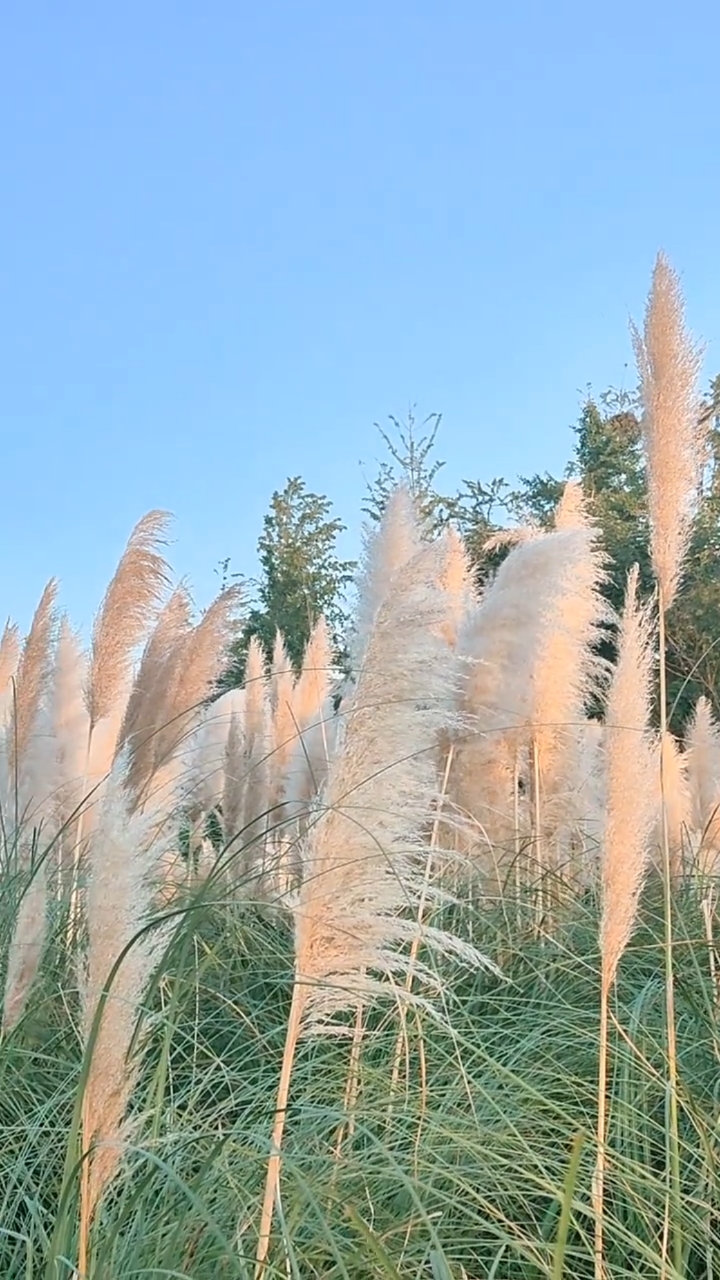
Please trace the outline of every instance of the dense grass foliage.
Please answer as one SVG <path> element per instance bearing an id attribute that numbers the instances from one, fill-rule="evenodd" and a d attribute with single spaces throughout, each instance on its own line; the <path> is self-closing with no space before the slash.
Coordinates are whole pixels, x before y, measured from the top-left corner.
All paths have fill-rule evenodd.
<path id="1" fill-rule="evenodd" d="M 530 897 L 456 907 L 454 928 L 482 942 L 502 967 L 503 980 L 443 966 L 443 997 L 435 1010 L 374 1010 L 365 1023 L 356 1105 L 345 1107 L 351 1041 L 341 1036 L 302 1044 L 293 1077 L 285 1141 L 281 1210 L 275 1223 L 268 1276 L 310 1277 L 504 1278 L 511 1280 L 592 1276 L 591 1182 L 597 1091 L 598 984 L 597 905 L 590 894 L 557 904 L 539 928 Z M 186 906 L 181 929 L 164 960 L 142 1021 L 149 1040 L 144 1072 L 135 1097 L 136 1139 L 126 1165 L 103 1205 L 94 1237 L 93 1277 L 170 1276 L 203 1279 L 252 1276 L 257 1224 L 292 977 L 292 942 L 285 924 L 239 902 L 212 901 L 212 886 Z M 79 1191 L 72 1118 L 83 1067 L 76 1008 L 59 945 L 22 1023 L 0 1046 L 0 1274 L 9 1279 L 72 1276 Z M 657 885 L 649 885 L 633 944 L 625 956 L 614 1011 L 606 1233 L 607 1266 L 612 1277 L 659 1276 L 663 1246 L 666 1088 L 661 907 Z M 677 989 L 686 1277 L 717 1275 L 717 1131 L 718 1031 L 714 963 L 696 883 L 677 892 Z M 404 1028 L 401 1067 L 395 1093 L 390 1080 L 398 1026 Z"/>

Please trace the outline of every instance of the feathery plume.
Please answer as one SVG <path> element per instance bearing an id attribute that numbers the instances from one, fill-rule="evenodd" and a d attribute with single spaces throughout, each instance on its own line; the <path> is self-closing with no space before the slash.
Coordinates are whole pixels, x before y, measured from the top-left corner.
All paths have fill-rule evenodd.
<path id="1" fill-rule="evenodd" d="M 487 537 L 483 543 L 483 550 L 490 553 L 500 550 L 506 547 L 514 547 L 543 535 L 540 526 L 532 524 L 522 525 L 499 529 Z"/>
<path id="2" fill-rule="evenodd" d="M 640 895 L 649 862 L 650 838 L 656 811 L 654 782 L 657 748 L 649 728 L 652 691 L 652 654 L 653 632 L 650 608 L 639 604 L 637 594 L 639 572 L 636 564 L 628 575 L 625 603 L 620 626 L 617 659 L 607 703 L 604 735 L 606 743 L 606 795 L 607 811 L 601 862 L 602 904 L 600 927 L 601 972 L 597 1142 L 597 1152 L 592 1187 L 595 1228 L 594 1256 L 596 1280 L 604 1280 L 604 1193 L 606 1157 L 609 998 L 621 957 L 629 941 L 635 921 Z"/>
<path id="3" fill-rule="evenodd" d="M 477 604 L 477 596 L 472 565 L 462 537 L 454 528 L 450 527 L 439 538 L 444 555 L 440 584 L 446 600 L 446 617 L 442 625 L 442 633 L 448 645 L 452 648 L 456 647 L 460 630 L 464 621 L 470 612 Z"/>
<path id="4" fill-rule="evenodd" d="M 272 812 L 272 822 L 277 823 L 281 817 L 279 809 L 283 791 L 287 764 L 297 737 L 297 727 L 293 711 L 295 677 L 282 634 L 278 631 L 276 636 L 271 667 L 270 690 L 271 724 L 271 745 L 269 806 Z"/>
<path id="5" fill-rule="evenodd" d="M 168 526 L 169 514 L 161 511 L 152 511 L 137 522 L 107 590 L 93 629 L 90 666 L 86 696 L 91 733 L 99 722 L 111 714 L 128 685 L 133 654 L 149 631 L 168 581 L 168 567 L 159 550 Z"/>
<path id="6" fill-rule="evenodd" d="M 386 598 L 396 574 L 411 560 L 421 547 L 422 539 L 415 503 L 407 486 L 401 484 L 390 494 L 379 527 L 364 530 L 364 544 L 361 568 L 358 577 L 358 601 L 354 631 L 351 642 L 351 662 L 354 670 L 360 666 L 376 614 Z"/>
<path id="7" fill-rule="evenodd" d="M 683 300 L 679 280 L 662 253 L 656 261 L 642 336 L 632 328 L 643 402 L 642 437 L 646 455 L 651 557 L 658 586 L 660 731 L 663 737 L 667 729 L 666 614 L 677 593 L 699 499 L 702 470 L 708 458 L 710 416 L 703 412 L 697 386 L 702 356 L 685 329 Z M 677 1270 L 681 1270 L 684 1244 L 679 1224 L 681 1202 L 674 964 L 674 943 L 672 882 L 675 869 L 670 845 L 667 802 L 665 797 L 661 809 L 661 841 L 664 909 L 665 1026 L 668 1072 L 668 1129 L 667 1160 L 673 1223 L 671 1231 L 673 1261 Z"/>
<path id="8" fill-rule="evenodd" d="M 494 872 L 508 854 L 516 855 L 519 833 L 528 838 L 526 800 L 529 790 L 528 761 L 531 738 L 536 735 L 549 792 L 572 794 L 580 754 L 576 738 L 585 719 L 585 702 L 601 676 L 593 650 L 605 614 L 598 590 L 604 568 L 592 528 L 575 528 L 534 537 L 517 545 L 503 562 L 478 607 L 469 616 L 459 638 L 458 652 L 463 668 L 460 703 L 465 729 L 457 742 L 449 780 L 449 797 L 460 813 L 469 816 L 492 858 Z M 521 804 L 517 794 L 519 769 L 526 783 Z"/>
<path id="9" fill-rule="evenodd" d="M 2 1030 L 7 1033 L 19 1022 L 26 1005 L 30 992 L 39 972 L 47 929 L 47 905 L 46 872 L 44 860 L 40 859 L 32 869 L 31 878 L 21 898 L 9 949 L 3 1008 Z"/>
<path id="10" fill-rule="evenodd" d="M 292 708 L 293 737 L 284 759 L 279 789 L 274 793 L 273 825 L 278 828 L 306 814 L 308 805 L 325 777 L 331 748 L 327 738 L 334 719 L 330 694 L 333 671 L 332 639 L 325 619 L 320 617 L 311 634 L 304 654 L 301 672 L 292 693 Z"/>
<path id="11" fill-rule="evenodd" d="M 128 700 L 116 747 L 116 754 L 120 754 L 128 744 L 131 748 L 134 769 L 141 774 L 151 768 L 154 751 L 154 736 L 161 726 L 168 686 L 171 682 L 173 662 L 179 661 L 183 645 L 191 629 L 191 602 L 186 588 L 181 584 L 173 592 L 161 610 L 154 627 L 146 643 Z"/>
<path id="12" fill-rule="evenodd" d="M 230 586 L 220 593 L 203 615 L 198 624 L 183 637 L 173 651 L 172 672 L 157 704 L 158 726 L 153 734 L 152 768 L 140 776 L 133 760 L 129 782 L 138 797 L 146 797 L 148 786 L 173 787 L 181 770 L 181 745 L 189 752 L 192 731 L 199 723 L 205 703 L 224 668 L 230 643 L 236 627 L 237 610 L 241 595 L 240 587 Z"/>
<path id="13" fill-rule="evenodd" d="M 189 785 L 190 794 L 199 808 L 207 812 L 222 802 L 224 786 L 224 765 L 226 748 L 234 716 L 237 721 L 237 727 L 240 737 L 244 737 L 245 705 L 245 689 L 234 688 L 227 691 L 209 705 L 204 711 L 194 736 Z"/>
<path id="14" fill-rule="evenodd" d="M 575 480 L 568 480 L 564 486 L 562 495 L 555 511 L 553 523 L 555 530 L 563 530 L 589 527 L 590 520 L 582 484 Z"/>
<path id="15" fill-rule="evenodd" d="M 576 501 L 574 515 L 570 519 L 571 503 L 565 509 L 566 526 L 551 536 L 557 547 L 557 570 L 536 652 L 529 657 L 531 668 L 530 717 L 532 739 L 542 790 L 543 835 L 557 841 L 577 829 L 582 810 L 582 747 L 586 712 L 591 699 L 602 691 L 605 680 L 605 667 L 597 655 L 597 646 L 610 615 L 600 590 L 606 578 L 605 558 L 598 545 L 598 532 Z"/>
<path id="16" fill-rule="evenodd" d="M 59 844 L 57 852 L 61 882 L 66 865 L 68 851 L 72 855 L 76 840 L 79 809 L 83 799 L 89 728 L 89 718 L 84 697 L 87 662 L 78 640 L 66 617 L 62 618 L 56 647 L 52 694 L 52 728 L 55 744 L 56 785 L 54 791 L 54 826 Z"/>
<path id="17" fill-rule="evenodd" d="M 655 817 L 655 747 L 649 727 L 652 690 L 652 627 L 649 607 L 640 605 L 637 599 L 638 571 L 636 565 L 628 577 L 625 605 L 620 626 L 618 656 L 607 702 L 605 725 L 607 814 L 603 845 L 602 868 L 602 912 L 600 930 L 603 987 L 609 991 L 614 982 L 618 964 L 632 932 L 640 894 L 649 862 L 649 843 Z"/>
<path id="18" fill-rule="evenodd" d="M 439 633 L 445 605 L 440 587 L 442 550 L 437 543 L 426 547 L 407 565 L 377 613 L 353 698 L 346 711 L 343 745 L 330 770 L 321 813 L 310 831 L 304 855 L 305 877 L 294 912 L 296 929 L 296 980 L 304 987 L 303 1020 L 308 1029 L 323 1031 L 336 1011 L 356 1008 L 358 1002 L 387 989 L 370 975 L 403 971 L 403 960 L 395 947 L 406 940 L 414 925 L 402 918 L 403 910 L 414 905 L 423 891 L 424 835 L 438 788 L 436 749 L 440 734 L 448 728 L 453 712 L 454 662 Z M 466 955 L 481 964 L 486 960 L 471 950 Z M 442 935 L 427 938 L 442 945 Z"/>
<path id="19" fill-rule="evenodd" d="M 333 672 L 333 651 L 332 640 L 326 620 L 322 615 L 317 621 L 312 631 L 305 650 L 300 675 L 292 692 L 291 699 L 295 737 L 298 728 L 304 728 L 315 722 L 320 715 L 329 693 Z"/>
<path id="20" fill-rule="evenodd" d="M 692 801 L 692 824 L 694 829 L 702 838 L 702 863 L 705 871 L 712 874 L 716 871 L 720 852 L 720 729 L 713 715 L 710 701 L 704 696 L 698 699 L 686 736 L 686 754 L 689 783 Z"/>
<path id="21" fill-rule="evenodd" d="M 664 799 L 673 878 L 681 874 L 691 824 L 692 806 L 691 794 L 687 771 L 687 761 L 674 736 L 667 730 L 661 735 L 657 748 L 655 783 L 655 798 L 657 819 L 652 844 L 656 849 L 661 848 L 663 836 L 662 829 L 662 807 Z"/>
<path id="22" fill-rule="evenodd" d="M 653 568 L 660 588 L 662 609 L 669 608 L 676 594 L 691 533 L 703 466 L 706 462 L 708 422 L 701 417 L 697 383 L 703 355 L 685 329 L 683 298 L 678 277 L 663 254 L 657 255 L 642 335 L 631 325 L 643 401 L 642 436 L 646 457 Z"/>
<path id="23" fill-rule="evenodd" d="M 580 740 L 580 776 L 575 805 L 576 819 L 581 841 L 581 857 L 576 872 L 579 882 L 586 886 L 597 879 L 598 855 L 601 845 L 606 811 L 604 741 L 604 725 L 598 720 L 586 720 L 581 727 Z"/>
<path id="24" fill-rule="evenodd" d="M 17 625 L 7 621 L 0 643 L 0 732 L 4 726 L 13 701 L 13 688 L 12 681 L 16 675 L 20 652 L 20 644 L 19 631 Z"/>
<path id="25" fill-rule="evenodd" d="M 228 845 L 242 829 L 244 824 L 243 805 L 246 776 L 246 768 L 243 725 L 240 717 L 234 710 L 230 717 L 230 722 L 225 745 L 224 760 L 224 782 L 222 798 L 223 831 Z"/>
<path id="26" fill-rule="evenodd" d="M 270 699 L 263 650 L 257 637 L 253 636 L 249 644 L 246 661 L 244 697 L 244 732 L 241 757 L 235 740 L 231 759 L 226 756 L 226 789 L 238 787 L 242 793 L 231 805 L 231 811 L 224 823 L 225 840 L 234 855 L 238 852 L 237 838 L 242 834 L 243 846 L 239 869 L 242 875 L 246 875 L 254 864 L 262 874 L 265 858 L 264 837 L 268 819 L 270 776 L 270 767 L 275 767 L 269 753 L 271 741 Z M 241 823 L 233 829 L 229 824 L 238 819 L 233 815 L 242 813 Z"/>
<path id="27" fill-rule="evenodd" d="M 407 565 L 375 615 L 353 697 L 348 707 L 343 748 L 331 766 L 321 813 L 309 832 L 304 857 L 304 876 L 295 906 L 295 979 L 256 1256 L 256 1276 L 263 1272 L 280 1168 L 280 1148 L 295 1049 L 300 1035 L 341 1030 L 335 1016 L 382 994 L 395 994 L 396 988 L 381 977 L 405 972 L 408 961 L 398 948 L 417 932 L 418 923 L 402 915 L 429 892 L 422 875 L 425 830 L 438 784 L 436 769 L 436 745 L 452 714 L 453 658 L 440 633 L 445 606 L 439 586 L 441 563 L 437 544 L 431 544 Z M 422 931 L 425 942 L 457 953 L 473 964 L 490 964 L 477 950 L 429 927 Z M 416 964 L 415 971 L 431 982 L 431 975 Z"/>
<path id="28" fill-rule="evenodd" d="M 139 1066 L 129 1055 L 144 993 L 169 934 L 167 928 L 141 931 L 153 915 L 157 873 L 173 836 L 164 823 L 168 808 L 150 805 L 145 812 L 134 810 L 126 787 L 126 760 L 122 757 L 114 764 L 104 795 L 100 820 L 89 843 L 87 903 L 87 959 L 81 987 L 84 1038 L 91 1057 L 83 1100 L 82 1123 L 85 1158 L 81 1191 L 80 1274 L 86 1275 L 88 1233 L 99 1200 L 118 1169 L 131 1129 L 125 1116 Z M 113 968 L 125 953 L 113 977 Z"/>
<path id="29" fill-rule="evenodd" d="M 334 758 L 337 748 L 339 718 L 334 712 L 332 699 L 328 698 L 319 712 L 315 721 L 305 728 L 295 744 L 288 764 L 284 794 L 283 811 L 288 820 L 296 819 L 302 822 L 307 818 L 311 804 L 321 792 L 326 781 L 330 763 Z"/>
<path id="30" fill-rule="evenodd" d="M 32 734 L 35 732 L 43 698 L 46 694 L 51 668 L 53 634 L 55 618 L 54 610 L 57 588 L 55 580 L 51 579 L 45 587 L 33 619 L 30 630 L 22 648 L 17 671 L 16 686 L 8 734 L 8 753 L 10 777 L 14 778 L 16 770 L 20 769 L 26 755 Z"/>

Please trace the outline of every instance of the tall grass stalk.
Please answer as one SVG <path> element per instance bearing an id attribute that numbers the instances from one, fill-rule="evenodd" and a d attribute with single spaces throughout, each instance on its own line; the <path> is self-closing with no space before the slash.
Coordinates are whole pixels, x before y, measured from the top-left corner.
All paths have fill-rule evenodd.
<path id="1" fill-rule="evenodd" d="M 119 1166 L 131 1129 L 127 1119 L 128 1103 L 140 1069 L 137 1058 L 131 1060 L 131 1050 L 142 999 L 168 931 L 147 931 L 157 886 L 156 878 L 162 855 L 174 836 L 167 822 L 169 800 L 164 796 L 164 809 L 156 805 L 143 812 L 134 809 L 127 788 L 127 760 L 122 756 L 114 767 L 105 794 L 101 817 L 88 845 L 89 877 L 87 896 L 88 951 L 81 976 L 84 1039 L 90 1058 L 82 1099 L 82 1153 L 78 1269 L 83 1279 L 87 1274 L 91 1225 L 101 1198 Z"/>
<path id="2" fill-rule="evenodd" d="M 92 820 L 90 802 L 99 803 L 101 789 L 110 770 L 130 690 L 131 667 L 137 648 L 146 638 L 153 624 L 168 581 L 168 566 L 159 549 L 164 541 L 170 517 L 166 511 L 153 510 L 140 519 L 133 530 L 108 587 L 94 623 L 85 698 L 88 717 L 83 784 L 83 803 L 78 816 L 74 847 L 68 928 L 68 943 L 70 948 L 77 939 L 80 921 L 80 870 L 84 836 Z"/>
<path id="3" fill-rule="evenodd" d="M 655 811 L 652 782 L 655 747 L 649 731 L 652 679 L 652 628 L 649 608 L 640 606 L 637 599 L 638 570 L 636 565 L 628 577 L 625 605 L 618 640 L 618 656 L 606 707 L 607 811 L 602 850 L 602 906 L 600 926 L 601 973 L 598 1090 L 597 1149 L 592 1191 L 595 1223 L 594 1259 L 596 1280 L 605 1280 L 604 1238 L 605 1180 L 607 1161 L 607 1123 L 609 1002 L 621 957 L 626 948 L 635 923 L 642 886 L 649 860 L 649 842 Z"/>
<path id="4" fill-rule="evenodd" d="M 665 995 L 668 1079 L 668 1119 L 666 1129 L 666 1162 L 668 1182 L 668 1218 L 671 1224 L 674 1269 L 678 1277 L 682 1275 L 683 1243 L 681 1225 L 681 1182 L 679 1128 L 677 1046 L 675 1002 L 673 905 L 673 863 L 670 839 L 666 796 L 665 753 L 661 750 L 659 754 L 660 761 L 662 857 L 665 933 L 664 961 L 665 965 Z M 668 733 L 667 704 L 666 637 L 665 630 L 666 608 L 662 585 L 658 584 L 658 614 L 660 729 L 661 743 Z"/>
<path id="5" fill-rule="evenodd" d="M 432 544 L 405 566 L 375 614 L 354 691 L 345 708 L 346 727 L 342 747 L 330 767 L 321 813 L 310 830 L 304 850 L 304 875 L 295 907 L 295 974 L 258 1235 L 255 1276 L 264 1274 L 280 1177 L 281 1149 L 289 1090 L 298 1042 L 302 1034 L 322 1035 L 348 1029 L 337 1017 L 398 989 L 388 979 L 408 969 L 403 949 L 418 929 L 408 910 L 417 910 L 425 882 L 417 867 L 431 814 L 429 800 L 437 788 L 435 753 L 452 714 L 453 658 L 440 632 L 446 606 L 439 583 L 442 551 Z M 485 957 L 453 936 L 428 927 L 424 939 L 438 950 L 453 952 L 470 964 L 488 964 Z M 432 973 L 418 964 L 417 975 L 432 984 Z"/>
<path id="6" fill-rule="evenodd" d="M 683 299 L 679 280 L 663 253 L 657 255 L 642 334 L 633 326 L 632 333 L 643 398 L 642 437 L 646 457 L 652 564 L 658 587 L 660 728 L 663 741 L 667 730 L 666 617 L 679 589 L 707 455 L 709 420 L 702 412 L 697 387 L 702 355 L 685 328 Z M 668 1081 L 667 1173 L 672 1214 L 672 1243 L 675 1271 L 681 1273 L 683 1257 L 678 1110 L 678 1078 L 675 1015 L 672 863 L 665 791 L 665 771 L 661 752 L 662 838 L 665 926 L 665 990 Z"/>

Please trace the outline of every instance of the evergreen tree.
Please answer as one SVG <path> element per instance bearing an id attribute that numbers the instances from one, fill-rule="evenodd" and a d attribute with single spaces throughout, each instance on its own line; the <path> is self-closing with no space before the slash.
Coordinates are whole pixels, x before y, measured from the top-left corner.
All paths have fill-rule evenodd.
<path id="1" fill-rule="evenodd" d="M 452 500 L 442 496 L 436 488 L 436 477 L 445 464 L 433 456 L 437 434 L 443 417 L 436 413 L 429 414 L 418 426 L 412 405 L 405 423 L 390 414 L 389 419 L 395 434 L 395 439 L 376 422 L 375 426 L 386 447 L 389 457 L 380 462 L 378 474 L 373 482 L 369 483 L 363 510 L 374 522 L 381 520 L 389 494 L 400 484 L 404 483 L 413 497 L 420 520 L 429 537 L 438 531 L 449 519 Z M 418 436 L 418 430 L 425 433 Z"/>
<path id="2" fill-rule="evenodd" d="M 345 622 L 344 593 L 353 576 L 354 562 L 340 560 L 336 550 L 337 539 L 345 527 L 340 520 L 331 516 L 332 505 L 327 497 L 309 492 L 300 477 L 289 478 L 283 490 L 273 494 L 258 543 L 258 555 L 261 571 L 254 605 L 236 645 L 231 666 L 223 682 L 225 688 L 242 683 L 247 649 L 251 636 L 258 636 L 270 660 L 277 631 L 282 631 L 289 656 L 295 667 L 299 667 L 312 628 L 320 615 L 324 614 L 336 636 L 339 656 L 341 652 L 341 635 Z"/>

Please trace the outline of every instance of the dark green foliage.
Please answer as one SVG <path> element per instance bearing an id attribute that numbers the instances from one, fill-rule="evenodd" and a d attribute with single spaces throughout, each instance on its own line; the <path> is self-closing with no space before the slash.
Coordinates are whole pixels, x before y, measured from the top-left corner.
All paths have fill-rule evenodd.
<path id="1" fill-rule="evenodd" d="M 331 516 L 332 503 L 325 497 L 309 492 L 300 476 L 289 478 L 283 490 L 274 492 L 258 543 L 261 574 L 257 589 L 257 599 L 235 648 L 232 665 L 223 682 L 226 688 L 242 683 L 248 644 L 254 635 L 259 638 L 269 660 L 278 630 L 282 632 L 290 659 L 298 669 L 311 631 L 321 613 L 339 638 L 345 620 L 343 598 L 345 589 L 352 580 L 354 562 L 340 560 L 336 551 L 337 538 L 345 527 L 340 520 Z"/>

